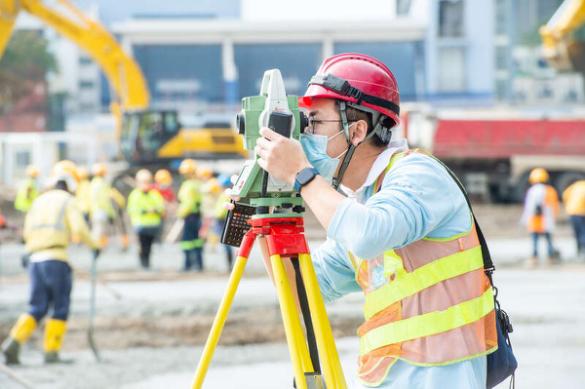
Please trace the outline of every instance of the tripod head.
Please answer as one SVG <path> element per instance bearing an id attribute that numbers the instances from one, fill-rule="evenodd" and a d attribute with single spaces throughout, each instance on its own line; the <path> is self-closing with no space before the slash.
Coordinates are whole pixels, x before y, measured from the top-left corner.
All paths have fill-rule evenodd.
<path id="1" fill-rule="evenodd" d="M 305 128 L 308 121 L 306 115 L 298 109 L 298 96 L 287 96 L 281 74 L 278 69 L 271 69 L 264 73 L 259 95 L 242 98 L 242 109 L 237 116 L 237 129 L 244 138 L 244 147 L 248 150 L 253 150 L 257 139 L 261 136 L 259 132 L 261 127 L 267 127 L 284 136 L 295 139 L 299 139 L 301 130 Z M 298 216 L 302 211 L 302 200 L 290 184 L 276 180 L 261 168 L 257 162 L 258 157 L 254 155 L 252 159 L 245 162 L 239 176 L 232 189 L 232 195 L 240 197 L 239 203 L 256 207 L 256 215 L 267 215 L 273 213 L 278 213 L 279 217 L 287 216 L 286 213 L 292 211 L 290 215 Z"/>

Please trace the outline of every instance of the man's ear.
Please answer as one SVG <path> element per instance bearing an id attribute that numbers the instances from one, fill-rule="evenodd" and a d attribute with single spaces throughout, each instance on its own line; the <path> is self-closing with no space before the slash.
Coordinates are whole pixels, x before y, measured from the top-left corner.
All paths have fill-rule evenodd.
<path id="1" fill-rule="evenodd" d="M 359 120 L 354 122 L 350 129 L 350 135 L 351 143 L 355 146 L 357 146 L 365 140 L 367 135 L 368 125 L 365 120 Z"/>

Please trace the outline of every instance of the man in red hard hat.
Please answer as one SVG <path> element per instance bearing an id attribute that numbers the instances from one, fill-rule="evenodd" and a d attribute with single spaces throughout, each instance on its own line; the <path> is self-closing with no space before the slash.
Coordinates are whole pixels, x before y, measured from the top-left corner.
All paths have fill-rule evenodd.
<path id="1" fill-rule="evenodd" d="M 389 388 L 486 388 L 486 355 L 496 350 L 497 342 L 493 296 L 489 280 L 484 272 L 481 248 L 464 195 L 440 162 L 425 154 L 409 150 L 404 140 L 394 139 L 393 129 L 399 121 L 399 90 L 393 74 L 381 61 L 367 55 L 348 53 L 326 58 L 299 103 L 309 110 L 309 124 L 299 142 L 263 128 L 255 149 L 259 165 L 276 178 L 293 184 L 327 232 L 328 240 L 314 252 L 314 263 L 322 294 L 327 302 L 354 291 L 361 291 L 365 294 L 364 314 L 367 320 L 358 330 L 360 349 L 357 376 L 361 386 Z"/>

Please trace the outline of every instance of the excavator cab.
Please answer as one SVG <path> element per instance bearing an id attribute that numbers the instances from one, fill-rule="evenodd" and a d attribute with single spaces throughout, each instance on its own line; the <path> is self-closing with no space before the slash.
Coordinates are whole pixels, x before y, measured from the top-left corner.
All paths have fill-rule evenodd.
<path id="1" fill-rule="evenodd" d="M 158 158 L 158 151 L 163 145 L 178 134 L 181 127 L 177 111 L 144 111 L 124 112 L 120 142 L 122 154 L 125 159 L 132 164 L 141 164 L 156 161 Z"/>

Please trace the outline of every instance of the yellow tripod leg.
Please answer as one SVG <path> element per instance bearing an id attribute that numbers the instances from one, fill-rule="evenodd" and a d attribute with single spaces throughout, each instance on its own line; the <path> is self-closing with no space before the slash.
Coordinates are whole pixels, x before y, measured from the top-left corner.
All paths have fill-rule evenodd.
<path id="1" fill-rule="evenodd" d="M 200 389 L 202 385 L 216 347 L 222 332 L 230 308 L 238 286 L 243 274 L 247 261 L 247 257 L 238 256 L 228 282 L 227 288 L 213 323 L 197 368 L 192 386 L 193 389 Z"/>
<path id="2" fill-rule="evenodd" d="M 338 388 L 342 389 L 347 387 L 329 320 L 326 311 L 310 255 L 306 253 L 299 255 L 300 267 L 307 294 L 308 301 L 318 349 L 324 353 L 327 357 L 321 359 L 325 381 L 328 388 Z"/>
<path id="3" fill-rule="evenodd" d="M 299 389 L 307 389 L 307 385 L 304 372 L 313 372 L 312 366 L 307 345 L 305 341 L 305 336 L 301 324 L 295 298 L 294 298 L 284 265 L 279 254 L 270 256 L 274 279 L 279 299 L 282 317 L 286 336 L 296 381 L 296 387 Z"/>

